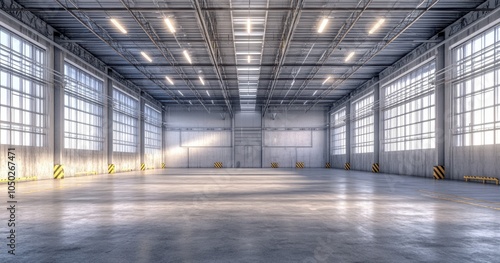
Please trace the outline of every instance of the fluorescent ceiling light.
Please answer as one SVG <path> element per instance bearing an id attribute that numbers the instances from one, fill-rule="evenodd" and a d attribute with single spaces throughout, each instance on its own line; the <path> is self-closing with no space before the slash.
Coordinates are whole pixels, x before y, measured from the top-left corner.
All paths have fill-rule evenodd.
<path id="1" fill-rule="evenodd" d="M 188 50 L 184 50 L 183 53 L 186 58 L 191 65 L 192 63 L 192 61 L 187 51 Z"/>
<path id="2" fill-rule="evenodd" d="M 214 102 L 215 101 L 211 100 L 211 103 L 214 104 Z"/>
<path id="3" fill-rule="evenodd" d="M 315 91 L 312 96 L 315 96 L 318 90 L 315 90 Z"/>
<path id="4" fill-rule="evenodd" d="M 208 90 L 206 90 L 207 95 L 210 97 L 210 94 Z"/>
<path id="5" fill-rule="evenodd" d="M 330 80 L 331 77 L 329 77 L 323 81 L 322 85 L 323 85 L 329 80 Z"/>
<path id="6" fill-rule="evenodd" d="M 257 71 L 261 69 L 258 67 L 246 67 L 244 68 L 237 68 L 237 70 L 242 70 L 253 71 Z"/>
<path id="7" fill-rule="evenodd" d="M 256 97 L 256 94 L 240 94 L 240 97 Z"/>
<path id="8" fill-rule="evenodd" d="M 308 103 L 308 100 L 307 100 L 303 103 L 304 105 Z"/>
<path id="9" fill-rule="evenodd" d="M 174 82 L 167 76 L 166 78 L 168 82 L 172 85 L 174 85 Z"/>
<path id="10" fill-rule="evenodd" d="M 354 56 L 355 52 L 352 52 L 346 57 L 345 62 L 349 61 L 353 56 Z"/>
<path id="11" fill-rule="evenodd" d="M 200 82 L 201 80 L 202 85 L 205 85 L 205 83 L 202 77 L 200 76 L 199 75 Z"/>
<path id="12" fill-rule="evenodd" d="M 167 25 L 167 26 L 172 33 L 175 33 L 176 32 L 175 28 L 169 18 L 165 18 L 165 22 Z"/>
<path id="13" fill-rule="evenodd" d="M 192 106 L 193 104 L 190 99 L 189 102 Z"/>
<path id="14" fill-rule="evenodd" d="M 250 33 L 251 33 L 251 21 L 249 18 L 247 21 L 247 32 Z"/>
<path id="15" fill-rule="evenodd" d="M 148 60 L 150 62 L 154 61 L 146 54 L 146 53 L 141 51 L 142 56 Z"/>
<path id="16" fill-rule="evenodd" d="M 251 57 L 249 54 L 247 58 L 248 63 L 251 63 Z"/>
<path id="17" fill-rule="evenodd" d="M 324 18 L 321 23 L 318 29 L 318 33 L 322 33 L 328 22 L 328 18 Z"/>
<path id="18" fill-rule="evenodd" d="M 258 52 L 237 52 L 234 54 L 239 55 L 259 55 L 262 53 Z"/>
<path id="19" fill-rule="evenodd" d="M 179 89 L 178 92 L 181 96 L 185 96 L 184 95 Z"/>
<path id="20" fill-rule="evenodd" d="M 369 32 L 369 34 L 371 34 L 375 32 L 385 21 L 385 19 L 380 19 L 373 27 Z"/>
<path id="21" fill-rule="evenodd" d="M 116 20 L 114 19 L 110 19 L 110 20 L 122 33 L 127 34 L 127 32 L 123 26 Z"/>

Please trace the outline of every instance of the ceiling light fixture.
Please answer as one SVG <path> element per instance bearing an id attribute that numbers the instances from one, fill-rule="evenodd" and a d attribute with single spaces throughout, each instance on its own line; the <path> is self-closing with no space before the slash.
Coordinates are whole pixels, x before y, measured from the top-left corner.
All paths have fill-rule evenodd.
<path id="1" fill-rule="evenodd" d="M 308 100 L 307 100 L 303 103 L 304 105 L 308 103 Z"/>
<path id="2" fill-rule="evenodd" d="M 328 78 L 324 80 L 322 84 L 323 85 L 329 80 L 330 80 L 331 77 L 326 77 Z"/>
<path id="3" fill-rule="evenodd" d="M 210 94 L 208 90 L 206 90 L 207 95 L 210 97 Z"/>
<path id="4" fill-rule="evenodd" d="M 199 75 L 200 82 L 201 80 L 202 85 L 205 85 L 205 83 L 202 77 L 200 76 Z"/>
<path id="5" fill-rule="evenodd" d="M 175 28 L 169 18 L 165 18 L 165 22 L 167 25 L 167 26 L 172 33 L 175 33 L 176 32 Z"/>
<path id="6" fill-rule="evenodd" d="M 185 96 L 184 95 L 179 89 L 178 92 L 181 96 Z"/>
<path id="7" fill-rule="evenodd" d="M 127 32 L 123 26 L 115 19 L 110 19 L 110 20 L 122 33 L 127 34 Z"/>
<path id="8" fill-rule="evenodd" d="M 214 104 L 214 102 L 215 101 L 211 100 L 211 103 Z"/>
<path id="9" fill-rule="evenodd" d="M 174 83 L 167 75 L 166 77 L 167 81 L 172 85 L 174 85 Z"/>
<path id="10" fill-rule="evenodd" d="M 192 104 L 191 100 L 189 100 L 189 104 L 193 105 L 193 102 Z"/>
<path id="11" fill-rule="evenodd" d="M 183 53 L 186 58 L 191 65 L 192 63 L 192 61 L 187 51 L 188 50 L 184 50 Z"/>
<path id="12" fill-rule="evenodd" d="M 312 96 L 315 96 L 318 90 L 315 90 Z"/>
<path id="13" fill-rule="evenodd" d="M 380 19 L 373 27 L 369 32 L 369 34 L 371 34 L 375 32 L 385 21 L 385 19 Z"/>
<path id="14" fill-rule="evenodd" d="M 355 52 L 352 52 L 346 57 L 345 62 L 349 61 L 353 56 L 354 56 Z"/>
<path id="15" fill-rule="evenodd" d="M 324 18 L 321 23 L 318 29 L 318 33 L 322 33 L 326 26 L 328 22 L 328 18 Z"/>
<path id="16" fill-rule="evenodd" d="M 153 61 L 146 53 L 141 51 L 142 56 L 148 60 L 149 62 L 153 62 Z"/>
<path id="17" fill-rule="evenodd" d="M 251 57 L 249 54 L 247 58 L 248 63 L 251 63 Z"/>
<path id="18" fill-rule="evenodd" d="M 247 21 L 247 33 L 249 33 L 250 35 L 251 31 L 251 21 L 249 18 Z"/>

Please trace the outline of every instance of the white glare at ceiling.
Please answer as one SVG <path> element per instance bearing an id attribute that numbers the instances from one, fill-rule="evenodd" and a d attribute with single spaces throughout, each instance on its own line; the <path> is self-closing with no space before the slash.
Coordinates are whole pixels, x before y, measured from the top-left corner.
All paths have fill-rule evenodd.
<path id="1" fill-rule="evenodd" d="M 110 19 L 110 20 L 122 33 L 127 34 L 127 32 L 123 26 L 115 19 Z"/>
<path id="2" fill-rule="evenodd" d="M 322 33 L 326 26 L 328 22 L 328 18 L 324 18 L 321 23 L 319 27 L 318 28 L 318 33 Z"/>

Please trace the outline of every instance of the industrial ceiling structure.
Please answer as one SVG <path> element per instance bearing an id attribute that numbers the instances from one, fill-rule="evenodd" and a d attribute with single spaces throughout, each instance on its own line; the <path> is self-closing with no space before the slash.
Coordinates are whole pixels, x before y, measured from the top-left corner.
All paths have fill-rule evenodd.
<path id="1" fill-rule="evenodd" d="M 469 12 L 492 11 L 478 8 L 485 0 L 247 0 L 16 0 L 12 6 L 2 6 L 7 12 L 31 12 L 66 37 L 63 41 L 76 43 L 145 92 L 166 106 L 173 105 L 197 106 L 208 110 L 217 106 L 231 113 L 235 110 L 267 112 L 270 107 L 296 107 L 308 110 L 314 107 L 328 107 L 374 77 L 423 43 L 428 43 L 431 38 Z"/>

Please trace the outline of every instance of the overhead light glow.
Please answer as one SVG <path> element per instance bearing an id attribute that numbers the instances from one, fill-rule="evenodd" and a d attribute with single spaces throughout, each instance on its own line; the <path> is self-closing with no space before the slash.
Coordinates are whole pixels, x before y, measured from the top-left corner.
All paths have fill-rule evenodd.
<path id="1" fill-rule="evenodd" d="M 200 82 L 201 80 L 202 85 L 205 85 L 205 83 L 202 77 L 200 76 L 199 75 Z"/>
<path id="2" fill-rule="evenodd" d="M 315 91 L 312 96 L 315 96 L 318 90 L 315 90 Z"/>
<path id="3" fill-rule="evenodd" d="M 304 105 L 308 103 L 308 100 L 307 100 L 303 103 Z"/>
<path id="4" fill-rule="evenodd" d="M 179 89 L 178 92 L 181 96 L 185 96 L 184 95 Z"/>
<path id="5" fill-rule="evenodd" d="M 353 56 L 354 56 L 355 52 L 352 52 L 346 57 L 345 62 L 349 61 Z"/>
<path id="6" fill-rule="evenodd" d="M 146 54 L 146 53 L 141 51 L 142 56 L 148 60 L 150 62 L 154 61 Z"/>
<path id="7" fill-rule="evenodd" d="M 110 20 L 122 33 L 127 34 L 127 32 L 123 26 L 115 19 L 110 19 Z"/>
<path id="8" fill-rule="evenodd" d="M 165 18 L 165 22 L 167 25 L 167 26 L 172 33 L 175 33 L 176 32 L 175 28 L 169 18 Z"/>
<path id="9" fill-rule="evenodd" d="M 211 103 L 214 104 L 214 102 L 215 101 L 211 100 Z"/>
<path id="10" fill-rule="evenodd" d="M 369 34 L 371 34 L 375 32 L 385 21 L 385 19 L 380 19 L 373 27 L 369 32 Z"/>
<path id="11" fill-rule="evenodd" d="M 322 84 L 323 86 L 329 79 L 330 81 L 331 77 L 326 77 L 328 78 L 324 80 Z"/>
<path id="12" fill-rule="evenodd" d="M 247 58 L 248 63 L 252 62 L 251 61 L 251 57 L 249 54 Z"/>
<path id="13" fill-rule="evenodd" d="M 184 50 L 183 53 L 186 58 L 191 65 L 192 63 L 192 61 L 187 51 L 188 50 Z"/>
<path id="14" fill-rule="evenodd" d="M 328 18 L 324 18 L 321 23 L 318 29 L 318 33 L 322 33 L 326 26 L 328 22 Z"/>
<path id="15" fill-rule="evenodd" d="M 173 81 L 167 76 L 166 78 L 168 82 L 172 85 L 174 85 Z"/>
<path id="16" fill-rule="evenodd" d="M 249 18 L 247 21 L 247 32 L 250 33 L 251 33 L 251 21 Z"/>
<path id="17" fill-rule="evenodd" d="M 193 104 L 190 99 L 189 102 L 192 106 Z"/>
<path id="18" fill-rule="evenodd" d="M 210 97 L 210 94 L 208 90 L 206 90 L 207 95 Z"/>

